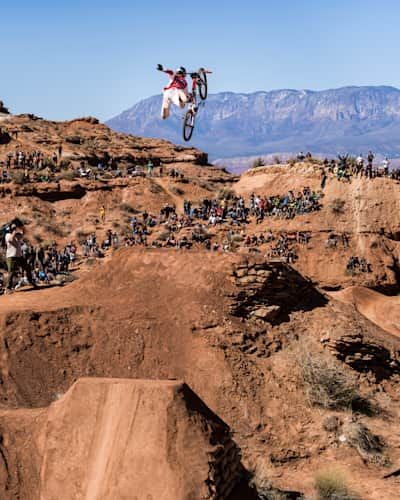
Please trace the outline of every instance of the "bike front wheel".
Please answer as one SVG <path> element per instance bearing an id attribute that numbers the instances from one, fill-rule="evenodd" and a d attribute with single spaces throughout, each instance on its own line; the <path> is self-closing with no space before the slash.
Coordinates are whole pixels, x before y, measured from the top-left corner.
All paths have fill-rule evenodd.
<path id="1" fill-rule="evenodd" d="M 193 133 L 195 122 L 195 114 L 192 110 L 188 110 L 185 115 L 184 117 L 183 130 L 183 137 L 185 141 L 189 141 L 191 138 Z"/>
<path id="2" fill-rule="evenodd" d="M 197 82 L 199 93 L 201 99 L 204 100 L 207 98 L 208 90 L 207 76 L 205 70 L 201 67 L 198 72 L 198 78 Z"/>

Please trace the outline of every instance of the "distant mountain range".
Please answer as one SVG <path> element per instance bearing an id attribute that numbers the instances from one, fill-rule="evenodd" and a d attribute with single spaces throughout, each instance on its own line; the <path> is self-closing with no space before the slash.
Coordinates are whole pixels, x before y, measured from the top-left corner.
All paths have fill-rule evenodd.
<path id="1" fill-rule="evenodd" d="M 295 153 L 300 151 L 331 155 L 348 152 L 356 154 L 370 150 L 394 158 L 400 156 L 400 89 L 386 86 L 346 87 L 321 91 L 301 90 L 288 90 L 262 91 L 246 94 L 227 92 L 211 94 L 199 112 L 195 130 L 190 144 L 208 153 L 211 160 L 281 153 Z M 160 119 L 161 94 L 143 100 L 105 123 L 115 130 L 141 136 L 166 139 L 178 144 L 185 144 L 181 136 L 182 112 L 176 108 L 169 119 L 164 121 Z"/>

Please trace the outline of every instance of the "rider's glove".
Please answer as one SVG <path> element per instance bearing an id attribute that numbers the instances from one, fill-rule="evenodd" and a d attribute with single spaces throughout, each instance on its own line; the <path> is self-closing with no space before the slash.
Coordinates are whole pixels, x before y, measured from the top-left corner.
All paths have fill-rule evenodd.
<path id="1" fill-rule="evenodd" d="M 161 64 L 157 64 L 157 68 L 156 69 L 160 71 L 163 71 L 163 66 Z"/>

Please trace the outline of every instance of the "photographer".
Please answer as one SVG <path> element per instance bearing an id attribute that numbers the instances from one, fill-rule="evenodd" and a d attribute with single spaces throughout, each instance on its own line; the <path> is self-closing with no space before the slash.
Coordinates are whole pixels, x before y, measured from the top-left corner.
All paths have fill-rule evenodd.
<path id="1" fill-rule="evenodd" d="M 28 282 L 36 288 L 36 284 L 33 282 L 31 268 L 23 256 L 22 248 L 23 242 L 23 225 L 21 224 L 12 223 L 9 232 L 5 235 L 6 251 L 6 259 L 8 274 L 5 293 L 12 293 L 12 287 L 13 279 L 19 268 L 26 272 Z"/>

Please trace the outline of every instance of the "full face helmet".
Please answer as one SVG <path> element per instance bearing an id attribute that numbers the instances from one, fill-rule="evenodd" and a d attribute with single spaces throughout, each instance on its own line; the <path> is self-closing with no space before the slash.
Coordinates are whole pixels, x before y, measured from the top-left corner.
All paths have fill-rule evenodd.
<path id="1" fill-rule="evenodd" d="M 177 68 L 175 73 L 178 75 L 185 77 L 187 73 L 185 68 L 183 67 L 179 67 Z"/>

